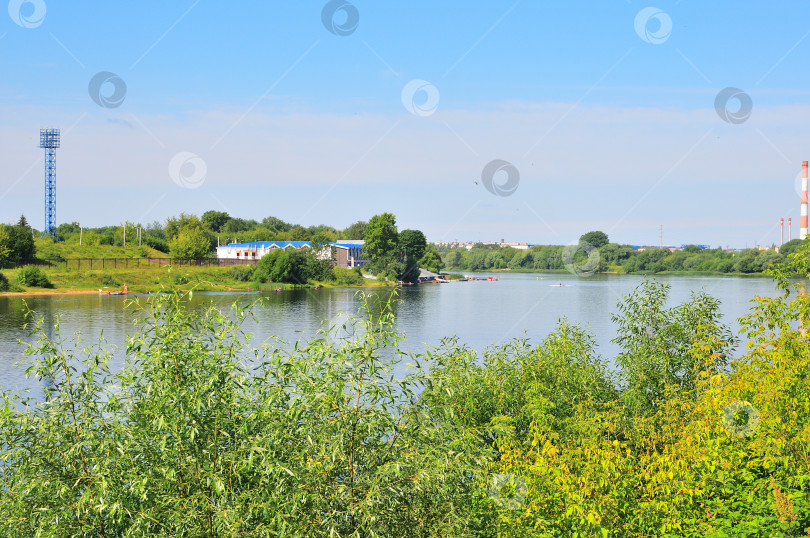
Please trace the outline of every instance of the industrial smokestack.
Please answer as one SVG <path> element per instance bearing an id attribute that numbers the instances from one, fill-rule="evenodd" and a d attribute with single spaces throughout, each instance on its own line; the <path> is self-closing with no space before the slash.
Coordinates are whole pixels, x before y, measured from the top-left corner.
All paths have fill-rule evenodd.
<path id="1" fill-rule="evenodd" d="M 780 218 L 780 248 L 784 243 L 784 218 Z"/>
<path id="2" fill-rule="evenodd" d="M 808 161 L 803 161 L 802 166 L 802 185 L 800 223 L 800 230 L 799 239 L 803 240 L 806 238 L 808 230 Z"/>
<path id="3" fill-rule="evenodd" d="M 788 240 L 789 242 L 792 238 L 792 218 L 789 217 L 788 220 Z"/>

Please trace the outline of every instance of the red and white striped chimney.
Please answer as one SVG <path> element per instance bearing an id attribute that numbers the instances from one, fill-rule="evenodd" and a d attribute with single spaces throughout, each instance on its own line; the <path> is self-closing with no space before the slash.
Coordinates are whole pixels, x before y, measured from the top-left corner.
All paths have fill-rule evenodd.
<path id="1" fill-rule="evenodd" d="M 788 219 L 788 239 L 789 241 L 792 240 L 792 219 L 790 216 Z"/>
<path id="2" fill-rule="evenodd" d="M 808 161 L 803 161 L 802 166 L 802 185 L 800 223 L 800 228 L 799 239 L 803 240 L 807 237 L 808 229 Z"/>
<path id="3" fill-rule="evenodd" d="M 780 248 L 784 243 L 784 218 L 780 218 Z"/>

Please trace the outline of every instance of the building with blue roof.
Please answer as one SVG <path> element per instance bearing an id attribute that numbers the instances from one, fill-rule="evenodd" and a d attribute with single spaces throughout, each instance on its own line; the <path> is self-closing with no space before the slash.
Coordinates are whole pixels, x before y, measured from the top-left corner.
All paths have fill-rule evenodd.
<path id="1" fill-rule="evenodd" d="M 244 243 L 234 243 L 217 247 L 217 258 L 221 260 L 229 260 L 233 263 L 255 263 L 268 253 L 278 249 L 311 249 L 311 242 L 307 241 L 255 241 Z M 362 250 L 364 241 L 360 240 L 346 240 L 329 243 L 330 249 L 326 255 L 331 257 L 333 264 L 339 267 L 362 267 L 367 263 L 367 259 L 363 256 Z"/>

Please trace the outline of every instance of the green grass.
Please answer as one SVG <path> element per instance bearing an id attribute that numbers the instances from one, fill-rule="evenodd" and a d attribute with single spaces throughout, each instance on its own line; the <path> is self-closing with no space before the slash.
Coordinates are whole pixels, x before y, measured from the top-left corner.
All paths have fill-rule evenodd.
<path id="1" fill-rule="evenodd" d="M 51 237 L 35 239 L 36 251 L 37 258 L 45 260 L 54 259 L 89 258 L 136 258 L 143 257 L 168 258 L 168 254 L 150 248 L 144 245 L 140 247 L 135 244 L 129 244 L 125 247 L 108 245 L 78 245 L 78 241 L 69 241 L 56 243 Z"/>
<path id="2" fill-rule="evenodd" d="M 59 267 L 41 267 L 42 271 L 53 284 L 55 288 L 46 290 L 40 288 L 19 286 L 16 281 L 20 269 L 8 269 L 3 271 L 10 283 L 16 284 L 9 292 L 49 292 L 94 291 L 101 289 L 112 292 L 122 291 L 125 283 L 129 292 L 149 292 L 186 290 L 211 291 L 233 291 L 290 289 L 303 286 L 271 282 L 263 283 L 237 281 L 230 276 L 228 267 L 171 266 L 154 264 L 137 267 L 123 268 L 93 269 L 85 268 L 80 269 Z M 383 286 L 387 284 L 364 279 L 363 286 Z M 318 283 L 322 287 L 346 287 L 346 284 Z"/>

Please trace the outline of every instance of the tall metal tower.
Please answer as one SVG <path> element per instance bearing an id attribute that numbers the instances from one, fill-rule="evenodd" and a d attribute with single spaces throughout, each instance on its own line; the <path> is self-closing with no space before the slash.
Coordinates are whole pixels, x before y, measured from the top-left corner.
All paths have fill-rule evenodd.
<path id="1" fill-rule="evenodd" d="M 51 235 L 58 240 L 56 233 L 55 214 L 55 149 L 60 147 L 60 129 L 40 129 L 40 147 L 45 149 L 45 202 L 44 225 L 42 237 Z"/>

